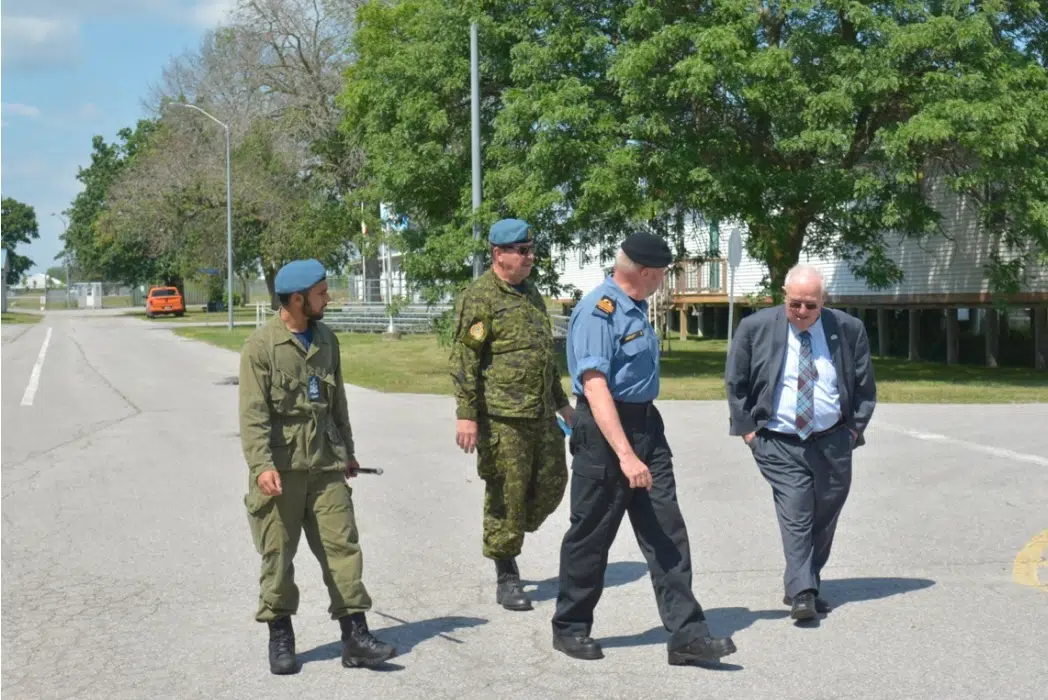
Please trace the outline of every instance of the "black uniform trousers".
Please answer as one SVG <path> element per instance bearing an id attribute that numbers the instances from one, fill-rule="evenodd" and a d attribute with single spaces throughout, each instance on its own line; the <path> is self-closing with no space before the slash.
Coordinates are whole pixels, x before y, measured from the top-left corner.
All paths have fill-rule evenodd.
<path id="1" fill-rule="evenodd" d="M 631 489 L 615 454 L 601 432 L 585 399 L 579 396 L 575 423 L 569 444 L 572 455 L 570 497 L 570 526 L 561 544 L 559 590 L 552 626 L 554 634 L 566 636 L 590 636 L 594 610 L 602 594 L 609 553 L 624 514 L 628 513 L 638 543 L 647 561 L 659 612 L 665 629 L 670 633 L 669 649 L 675 649 L 708 634 L 703 612 L 691 589 L 692 578 L 690 548 L 686 527 L 677 503 L 671 451 L 664 434 L 663 419 L 652 403 L 634 404 L 615 402 L 623 429 L 637 457 L 647 465 L 652 476 L 652 489 Z"/>

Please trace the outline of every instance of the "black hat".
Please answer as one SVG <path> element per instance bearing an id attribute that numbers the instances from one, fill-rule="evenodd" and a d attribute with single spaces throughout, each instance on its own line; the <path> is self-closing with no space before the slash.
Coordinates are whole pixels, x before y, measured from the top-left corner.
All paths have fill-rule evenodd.
<path id="1" fill-rule="evenodd" d="M 646 232 L 638 232 L 629 235 L 624 241 L 621 247 L 625 254 L 634 262 L 644 267 L 661 268 L 668 267 L 672 261 L 672 253 L 669 246 L 663 238 Z"/>

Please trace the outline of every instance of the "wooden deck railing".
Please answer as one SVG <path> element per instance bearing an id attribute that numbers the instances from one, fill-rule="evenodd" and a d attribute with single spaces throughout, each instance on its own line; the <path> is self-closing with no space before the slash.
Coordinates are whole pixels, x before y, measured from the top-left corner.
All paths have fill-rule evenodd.
<path id="1" fill-rule="evenodd" d="M 728 277 L 727 260 L 722 258 L 718 258 L 699 262 L 690 261 L 674 264 L 667 273 L 662 290 L 671 296 L 690 295 L 715 295 L 726 294 Z"/>

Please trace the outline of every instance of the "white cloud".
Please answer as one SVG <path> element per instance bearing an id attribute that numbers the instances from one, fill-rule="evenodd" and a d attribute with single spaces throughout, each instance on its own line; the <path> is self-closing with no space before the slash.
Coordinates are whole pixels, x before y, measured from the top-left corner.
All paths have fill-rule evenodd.
<path id="1" fill-rule="evenodd" d="M 92 120 L 102 115 L 102 110 L 96 105 L 92 103 L 86 103 L 78 108 L 76 115 L 77 118 L 83 120 Z"/>
<path id="2" fill-rule="evenodd" d="M 32 16 L 5 16 L 2 21 L 2 60 L 5 68 L 17 68 L 27 70 L 42 69 L 69 65 L 75 60 L 80 30 L 79 22 L 69 18 L 47 18 Z"/>
<path id="3" fill-rule="evenodd" d="M 27 105 L 20 103 L 4 103 L 2 106 L 3 113 L 32 118 L 40 116 L 41 112 L 39 108 L 31 105 Z"/>
<path id="4" fill-rule="evenodd" d="M 207 29 L 213 28 L 224 23 L 229 17 L 236 4 L 236 0 L 199 0 L 190 8 L 189 15 L 192 22 L 198 26 Z"/>

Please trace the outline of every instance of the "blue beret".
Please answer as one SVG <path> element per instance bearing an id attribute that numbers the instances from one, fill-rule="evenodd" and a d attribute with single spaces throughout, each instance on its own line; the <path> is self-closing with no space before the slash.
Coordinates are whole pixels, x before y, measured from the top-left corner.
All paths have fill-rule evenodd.
<path id="1" fill-rule="evenodd" d="M 324 279 L 326 275 L 326 270 L 320 262 L 313 259 L 292 261 L 281 268 L 275 277 L 274 290 L 277 294 L 289 294 L 303 292 Z"/>
<path id="2" fill-rule="evenodd" d="M 495 223 L 491 228 L 489 234 L 489 240 L 490 244 L 499 246 L 510 245 L 532 241 L 534 236 L 531 226 L 527 222 L 517 219 L 504 219 Z"/>

